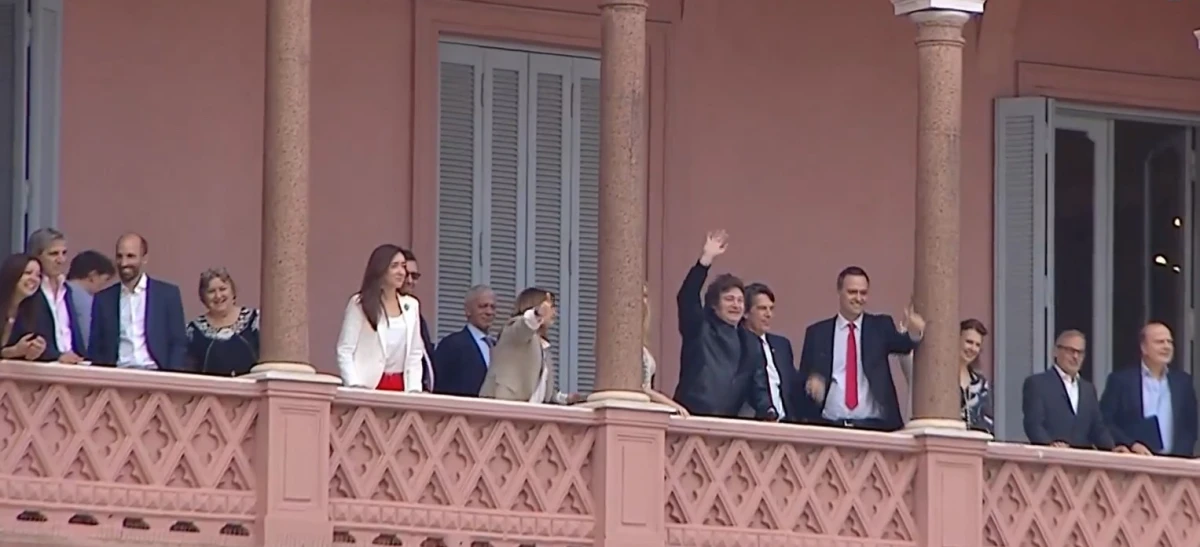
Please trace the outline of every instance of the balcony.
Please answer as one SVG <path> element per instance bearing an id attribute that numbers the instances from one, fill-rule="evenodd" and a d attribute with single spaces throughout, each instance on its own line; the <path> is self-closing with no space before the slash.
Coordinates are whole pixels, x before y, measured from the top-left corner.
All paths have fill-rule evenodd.
<path id="1" fill-rule="evenodd" d="M 360 545 L 536 547 L 602 545 L 739 546 L 794 545 L 897 546 L 915 545 L 1072 546 L 1200 545 L 1200 466 L 1196 462 L 991 443 L 979 438 L 873 433 L 700 418 L 680 419 L 640 407 L 568 408 L 343 389 L 332 383 L 272 372 L 256 379 L 211 378 L 174 374 L 0 361 L 0 528 L 8 545 Z"/>

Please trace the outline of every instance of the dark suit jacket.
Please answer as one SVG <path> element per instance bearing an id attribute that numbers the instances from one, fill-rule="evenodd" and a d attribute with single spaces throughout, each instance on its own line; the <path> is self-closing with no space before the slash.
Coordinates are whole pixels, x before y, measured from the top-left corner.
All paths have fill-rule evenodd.
<path id="1" fill-rule="evenodd" d="M 48 362 L 56 361 L 61 355 L 59 351 L 55 318 L 44 294 L 40 290 L 21 302 L 20 306 L 24 309 L 18 315 L 12 331 L 11 343 L 30 333 L 37 335 L 45 340 L 46 346 L 44 351 L 37 361 Z M 86 356 L 86 346 L 82 334 L 83 330 L 78 323 L 80 317 L 75 308 L 73 290 L 77 290 L 64 283 L 66 305 L 71 323 L 72 348 L 74 353 L 81 356 Z"/>
<path id="2" fill-rule="evenodd" d="M 184 318 L 180 292 L 176 285 L 147 277 L 145 321 L 145 335 L 149 353 L 161 370 L 186 371 L 186 347 L 187 343 Z M 112 365 L 117 362 L 120 336 L 120 296 L 123 285 L 118 283 L 103 290 L 96 294 L 93 303 L 91 332 L 89 346 L 89 358 L 101 365 Z"/>
<path id="3" fill-rule="evenodd" d="M 1063 442 L 1075 448 L 1094 448 L 1110 450 L 1115 446 L 1113 438 L 1104 422 L 1094 385 L 1085 379 L 1078 378 L 1079 388 L 1078 411 L 1072 409 L 1066 388 L 1055 367 L 1027 377 L 1023 385 L 1023 420 L 1025 433 L 1031 444 L 1048 445 L 1054 442 Z"/>
<path id="4" fill-rule="evenodd" d="M 1104 418 L 1117 444 L 1129 446 L 1139 442 L 1156 454 L 1163 454 L 1163 441 L 1158 428 L 1157 418 L 1144 418 L 1142 392 L 1142 370 L 1140 365 L 1115 371 L 1110 374 L 1100 404 Z M 1191 375 L 1171 367 L 1166 375 L 1172 400 L 1174 439 L 1171 456 L 1192 457 L 1197 437 L 1197 401 Z"/>
<path id="5" fill-rule="evenodd" d="M 881 418 L 892 431 L 904 427 L 888 358 L 889 354 L 903 354 L 914 350 L 918 344 L 911 339 L 909 335 L 898 331 L 891 316 L 863 313 L 860 337 L 862 347 L 858 349 L 873 400 L 878 404 L 882 414 Z M 797 394 L 798 417 L 806 423 L 818 423 L 822 421 L 824 402 L 828 400 L 828 391 L 832 385 L 833 354 L 836 316 L 810 325 L 806 330 L 798 371 L 793 389 Z M 807 380 L 813 373 L 825 379 L 826 397 L 819 403 L 808 394 L 806 387 Z"/>
<path id="6" fill-rule="evenodd" d="M 790 340 L 783 336 L 770 333 L 766 333 L 767 340 L 772 352 L 772 358 L 780 378 L 780 389 L 785 415 L 784 420 L 788 422 L 798 422 L 798 415 L 800 406 L 795 398 L 796 377 L 795 358 Z"/>
<path id="7" fill-rule="evenodd" d="M 464 327 L 462 330 L 449 334 L 438 343 L 435 354 L 436 370 L 434 392 L 440 394 L 477 397 L 487 372 L 487 364 L 470 328 Z"/>
<path id="8" fill-rule="evenodd" d="M 434 388 L 436 366 L 435 365 L 435 354 L 434 345 L 426 321 L 422 313 L 419 318 L 419 323 L 420 333 L 425 349 L 425 358 L 423 364 L 425 372 L 422 377 L 423 390 L 427 392 L 432 392 Z"/>

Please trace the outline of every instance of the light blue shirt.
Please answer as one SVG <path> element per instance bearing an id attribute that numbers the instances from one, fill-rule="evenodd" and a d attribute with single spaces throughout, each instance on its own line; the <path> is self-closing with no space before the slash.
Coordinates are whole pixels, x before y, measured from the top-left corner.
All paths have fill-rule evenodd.
<path id="1" fill-rule="evenodd" d="M 492 343 L 488 335 L 478 328 L 471 324 L 467 324 L 467 329 L 471 334 L 482 356 L 485 363 L 485 367 L 490 367 L 490 351 Z"/>
<path id="2" fill-rule="evenodd" d="M 1161 378 L 1154 377 L 1146 366 L 1142 364 L 1142 379 L 1141 383 L 1144 418 L 1156 417 L 1161 438 L 1163 442 L 1163 454 L 1170 454 L 1173 447 L 1173 434 L 1174 430 L 1172 398 L 1168 378 L 1168 374 L 1165 370 Z"/>
<path id="3" fill-rule="evenodd" d="M 70 293 L 75 315 L 72 319 L 72 328 L 78 328 L 81 334 L 84 346 L 83 348 L 77 348 L 76 353 L 82 356 L 86 356 L 87 345 L 89 342 L 92 312 L 93 296 L 87 289 L 80 284 L 74 281 L 69 280 L 65 282 L 71 289 Z"/>

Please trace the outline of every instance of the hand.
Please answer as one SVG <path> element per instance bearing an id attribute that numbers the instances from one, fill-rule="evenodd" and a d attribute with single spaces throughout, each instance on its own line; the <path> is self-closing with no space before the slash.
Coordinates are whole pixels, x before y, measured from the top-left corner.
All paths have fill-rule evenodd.
<path id="1" fill-rule="evenodd" d="M 901 323 L 906 326 L 908 331 L 914 339 L 922 338 L 926 323 L 922 316 L 916 312 L 911 304 L 905 307 L 903 317 Z"/>
<path id="2" fill-rule="evenodd" d="M 779 420 L 778 415 L 774 409 L 768 411 L 766 416 L 760 418 L 760 421 L 769 422 L 778 422 Z"/>
<path id="3" fill-rule="evenodd" d="M 1051 447 L 1060 448 L 1069 448 L 1069 445 L 1067 443 L 1060 441 L 1055 441 L 1050 444 Z"/>
<path id="4" fill-rule="evenodd" d="M 1129 453 L 1129 449 L 1127 447 L 1120 445 L 1118 445 L 1114 447 L 1112 451 L 1115 453 Z"/>
<path id="5" fill-rule="evenodd" d="M 1130 447 L 1130 451 L 1135 454 L 1138 454 L 1148 456 L 1152 456 L 1153 454 L 1146 446 L 1141 443 L 1135 443 Z"/>
<path id="6" fill-rule="evenodd" d="M 898 333 L 902 334 L 906 334 L 908 332 L 907 317 L 902 316 L 898 318 L 893 318 L 896 329 Z"/>
<path id="7" fill-rule="evenodd" d="M 13 346 L 20 357 L 26 360 L 34 360 L 41 356 L 45 348 L 45 341 L 39 336 L 33 333 L 29 333 L 19 339 L 17 343 Z"/>
<path id="8" fill-rule="evenodd" d="M 683 418 L 687 418 L 691 416 L 687 409 L 675 402 L 672 406 L 678 416 Z"/>
<path id="9" fill-rule="evenodd" d="M 57 362 L 65 364 L 78 364 L 83 361 L 82 357 L 81 357 L 73 352 L 66 352 L 61 355 L 57 360 Z"/>
<path id="10" fill-rule="evenodd" d="M 572 405 L 577 404 L 585 400 L 584 396 L 578 393 L 572 393 L 567 395 L 567 404 Z"/>
<path id="11" fill-rule="evenodd" d="M 820 375 L 813 374 L 808 379 L 806 383 L 806 391 L 816 402 L 820 403 L 824 400 L 826 392 L 826 384 L 824 379 Z"/>
<path id="12" fill-rule="evenodd" d="M 548 293 L 544 300 L 534 311 L 542 323 L 549 323 L 555 318 L 555 309 L 553 299 Z"/>
<path id="13" fill-rule="evenodd" d="M 715 258 L 721 255 L 726 251 L 728 239 L 728 233 L 724 230 L 717 230 L 708 233 L 702 252 L 700 260 L 700 265 L 709 266 Z"/>

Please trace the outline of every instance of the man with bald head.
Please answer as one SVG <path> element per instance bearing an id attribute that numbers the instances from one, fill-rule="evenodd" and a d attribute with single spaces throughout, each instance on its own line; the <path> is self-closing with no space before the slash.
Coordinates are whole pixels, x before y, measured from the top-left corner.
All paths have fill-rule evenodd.
<path id="1" fill-rule="evenodd" d="M 1191 375 L 1169 365 L 1174 357 L 1174 341 L 1171 329 L 1161 322 L 1150 322 L 1140 332 L 1141 363 L 1137 366 L 1116 370 L 1109 375 L 1101 403 L 1105 418 L 1117 442 L 1129 446 L 1132 452 L 1145 455 L 1152 454 L 1192 458 L 1197 437 L 1197 401 Z"/>
<path id="2" fill-rule="evenodd" d="M 477 285 L 468 291 L 465 298 L 464 308 L 467 324 L 463 329 L 448 335 L 440 341 L 435 352 L 436 382 L 434 387 L 435 393 L 473 397 L 478 395 L 490 364 L 491 350 L 495 343 L 494 338 L 489 335 L 495 316 L 496 302 L 493 290 L 484 285 Z"/>
<path id="3" fill-rule="evenodd" d="M 130 233 L 120 237 L 117 243 L 115 261 L 120 282 L 101 291 L 95 295 L 93 303 L 89 356 L 96 364 L 138 369 L 182 371 L 186 369 L 186 338 L 184 317 L 180 291 L 176 285 L 148 277 L 144 270 L 148 260 L 148 243 L 141 235 Z"/>

